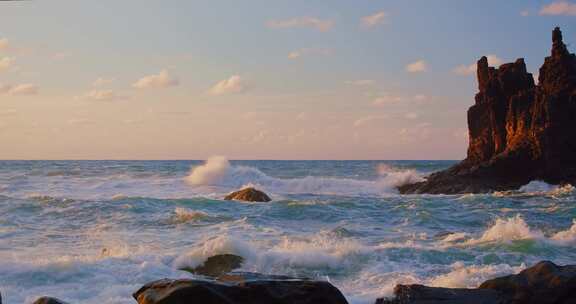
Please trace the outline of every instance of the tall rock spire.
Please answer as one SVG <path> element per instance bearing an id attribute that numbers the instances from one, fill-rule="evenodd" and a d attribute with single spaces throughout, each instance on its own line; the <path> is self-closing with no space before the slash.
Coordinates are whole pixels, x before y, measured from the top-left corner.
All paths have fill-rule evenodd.
<path id="1" fill-rule="evenodd" d="M 552 49 L 552 57 L 561 57 L 569 54 L 565 44 L 563 42 L 563 36 L 561 31 L 559 27 L 556 27 L 553 31 L 552 36 L 552 40 L 553 44 Z"/>

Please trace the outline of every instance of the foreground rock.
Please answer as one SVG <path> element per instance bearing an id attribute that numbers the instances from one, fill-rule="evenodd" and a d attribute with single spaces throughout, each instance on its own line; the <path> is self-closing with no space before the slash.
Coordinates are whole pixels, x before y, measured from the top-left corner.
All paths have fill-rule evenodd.
<path id="1" fill-rule="evenodd" d="M 67 303 L 58 299 L 49 297 L 42 297 L 38 299 L 32 304 L 67 304 Z"/>
<path id="2" fill-rule="evenodd" d="M 570 54 L 563 42 L 561 30 L 557 27 L 553 32 L 553 43 L 551 56 L 547 57 L 539 72 L 539 84 L 535 85 L 532 74 L 528 73 L 523 59 L 519 59 L 515 62 L 502 65 L 498 69 L 488 66 L 487 58 L 483 57 L 478 61 L 477 72 L 479 91 L 475 98 L 475 104 L 468 111 L 469 145 L 466 159 L 448 170 L 432 174 L 426 181 L 399 187 L 400 193 L 424 193 L 441 194 L 476 193 L 517 189 L 533 180 L 541 180 L 553 184 L 576 183 L 576 80 L 576 55 Z"/>
<path id="3" fill-rule="evenodd" d="M 229 275 L 219 281 L 185 280 L 172 280 L 166 279 L 149 283 L 133 294 L 139 304 L 175 304 L 192 303 L 215 304 L 348 304 L 339 290 L 328 282 L 288 279 L 262 279 L 250 280 L 241 275 Z"/>
<path id="4" fill-rule="evenodd" d="M 270 197 L 265 193 L 254 188 L 250 187 L 232 193 L 226 196 L 224 200 L 234 200 L 252 202 L 267 202 L 271 201 Z"/>
<path id="5" fill-rule="evenodd" d="M 244 260 L 242 257 L 231 254 L 223 254 L 210 257 L 201 265 L 197 267 L 193 268 L 185 268 L 181 269 L 195 274 L 207 276 L 212 277 L 218 277 L 222 275 L 226 274 L 236 269 L 241 267 Z"/>
<path id="6" fill-rule="evenodd" d="M 517 274 L 486 281 L 478 289 L 458 289 L 427 287 L 420 285 L 398 285 L 395 289 L 395 298 L 389 300 L 381 299 L 377 300 L 376 304 L 431 304 L 435 303 L 450 304 L 567 304 L 576 303 L 576 265 L 564 266 L 558 266 L 550 262 L 544 261 Z"/>

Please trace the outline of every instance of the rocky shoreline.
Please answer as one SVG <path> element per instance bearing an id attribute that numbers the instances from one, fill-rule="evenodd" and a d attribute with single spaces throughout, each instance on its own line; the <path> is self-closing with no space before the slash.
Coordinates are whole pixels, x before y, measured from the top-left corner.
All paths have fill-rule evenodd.
<path id="1" fill-rule="evenodd" d="M 146 284 L 134 293 L 133 297 L 138 304 L 179 304 L 192 303 L 215 304 L 344 304 L 348 303 L 340 291 L 329 282 L 309 279 L 236 272 L 234 271 L 214 277 L 204 277 L 197 279 L 163 279 Z M 394 298 L 375 299 L 375 304 L 515 304 L 521 303 L 532 304 L 569 304 L 576 303 L 576 265 L 559 266 L 549 261 L 543 261 L 517 274 L 501 277 L 486 281 L 474 289 L 429 287 L 421 285 L 397 285 L 394 291 Z M 63 300 L 43 296 L 32 304 L 67 304 Z"/>
<path id="2" fill-rule="evenodd" d="M 559 28 L 555 28 L 552 34 L 552 50 L 539 71 L 537 86 L 532 75 L 528 73 L 524 59 L 520 58 L 513 63 L 502 64 L 499 68 L 489 67 L 487 58 L 483 57 L 478 61 L 477 68 L 478 85 L 479 91 L 475 98 L 475 103 L 468 111 L 469 145 L 466 159 L 449 169 L 430 175 L 426 181 L 401 186 L 397 189 L 404 194 L 422 193 L 437 194 L 483 193 L 495 191 L 515 190 L 534 180 L 541 180 L 550 184 L 576 184 L 576 135 L 574 131 L 576 120 L 576 55 L 570 53 L 563 41 L 562 34 Z"/>

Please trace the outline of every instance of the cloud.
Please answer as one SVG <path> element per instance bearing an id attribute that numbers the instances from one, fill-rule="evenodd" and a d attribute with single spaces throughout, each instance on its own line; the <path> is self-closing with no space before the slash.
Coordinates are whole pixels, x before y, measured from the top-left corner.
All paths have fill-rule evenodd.
<path id="1" fill-rule="evenodd" d="M 372 28 L 379 25 L 387 23 L 388 19 L 386 18 L 390 15 L 384 11 L 380 11 L 376 13 L 371 15 L 365 16 L 361 18 L 361 23 L 362 27 L 368 29 L 368 28 Z"/>
<path id="2" fill-rule="evenodd" d="M 83 98 L 98 101 L 111 101 L 127 99 L 129 97 L 119 95 L 114 92 L 115 91 L 109 90 L 100 90 L 96 89 L 91 91 L 90 91 L 83 96 Z"/>
<path id="3" fill-rule="evenodd" d="M 375 82 L 374 80 L 366 79 L 362 79 L 360 80 L 353 80 L 344 82 L 348 85 L 357 86 L 370 86 L 375 84 Z"/>
<path id="4" fill-rule="evenodd" d="M 290 59 L 294 60 L 300 58 L 304 56 L 314 55 L 323 56 L 328 56 L 333 54 L 333 50 L 332 49 L 324 48 L 302 48 L 297 50 L 296 50 L 289 53 L 287 57 Z"/>
<path id="5" fill-rule="evenodd" d="M 413 95 L 413 100 L 417 103 L 426 103 L 432 101 L 432 97 L 427 95 L 422 94 L 418 94 L 414 96 Z"/>
<path id="6" fill-rule="evenodd" d="M 166 88 L 179 85 L 179 80 L 171 76 L 167 70 L 163 70 L 158 74 L 146 76 L 140 79 L 135 83 L 134 82 L 133 87 L 140 89 L 155 88 Z"/>
<path id="7" fill-rule="evenodd" d="M 384 115 L 379 115 L 381 116 L 368 116 L 360 118 L 355 121 L 354 120 L 353 126 L 356 128 L 364 126 L 372 123 L 375 122 L 388 119 L 388 116 Z"/>
<path id="8" fill-rule="evenodd" d="M 477 72 L 477 63 L 472 63 L 474 64 L 466 65 L 460 65 L 453 69 L 453 72 L 459 75 L 465 76 L 472 75 Z M 487 55 L 488 63 L 491 66 L 498 66 L 502 64 L 503 60 L 495 55 Z"/>
<path id="9" fill-rule="evenodd" d="M 6 38 L 2 38 L 1 40 L 0 38 L 0 50 L 3 50 L 8 48 L 9 46 L 9 42 Z"/>
<path id="10" fill-rule="evenodd" d="M 547 5 L 543 6 L 539 13 L 541 15 L 557 15 L 572 16 L 576 16 L 576 4 L 565 1 L 557 1 Z"/>
<path id="11" fill-rule="evenodd" d="M 396 96 L 387 94 L 375 98 L 372 102 L 372 104 L 376 106 L 380 106 L 390 104 L 395 104 L 404 101 L 404 98 L 400 96 Z"/>
<path id="12" fill-rule="evenodd" d="M 521 16 L 526 17 L 530 15 L 530 12 L 527 10 L 522 10 L 520 13 Z"/>
<path id="13" fill-rule="evenodd" d="M 321 32 L 326 32 L 331 30 L 334 26 L 334 21 L 330 20 L 324 20 L 314 17 L 305 16 L 303 17 L 297 17 L 289 19 L 283 20 L 271 20 L 267 22 L 267 26 L 274 29 L 297 28 L 312 28 L 317 30 Z"/>
<path id="14" fill-rule="evenodd" d="M 425 72 L 428 70 L 428 66 L 426 62 L 423 60 L 418 60 L 418 61 L 408 64 L 405 68 L 407 72 L 414 73 L 418 73 Z"/>
<path id="15" fill-rule="evenodd" d="M 95 80 L 92 84 L 93 87 L 101 87 L 109 84 L 113 82 L 114 82 L 115 79 L 113 78 L 107 78 L 99 77 L 99 78 Z"/>
<path id="16" fill-rule="evenodd" d="M 418 113 L 410 112 L 404 115 L 405 118 L 411 120 L 415 120 L 419 118 L 420 117 Z"/>
<path id="17" fill-rule="evenodd" d="M 432 132 L 430 123 L 421 123 L 414 126 L 400 129 L 398 134 L 401 142 L 406 143 L 411 143 L 429 139 Z"/>
<path id="18" fill-rule="evenodd" d="M 229 78 L 221 81 L 217 83 L 209 89 L 208 94 L 216 96 L 229 94 L 240 93 L 245 92 L 246 88 L 244 81 L 239 75 L 234 75 Z"/>
<path id="19" fill-rule="evenodd" d="M 34 95 L 38 94 L 38 88 L 36 85 L 30 84 L 8 85 L 4 85 L 0 84 L 0 94 L 17 95 Z"/>
<path id="20" fill-rule="evenodd" d="M 0 59 L 0 71 L 3 71 L 8 69 L 13 66 L 14 61 L 12 58 L 8 57 L 5 57 Z"/>

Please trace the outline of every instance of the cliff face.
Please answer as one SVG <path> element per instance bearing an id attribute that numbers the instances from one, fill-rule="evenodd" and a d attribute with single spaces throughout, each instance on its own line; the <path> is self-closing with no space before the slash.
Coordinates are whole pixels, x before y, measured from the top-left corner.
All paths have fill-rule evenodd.
<path id="1" fill-rule="evenodd" d="M 468 111 L 469 143 L 467 159 L 447 170 L 433 174 L 424 182 L 399 187 L 401 193 L 453 193 L 484 192 L 515 189 L 533 180 L 541 180 L 555 184 L 576 182 L 576 56 L 569 53 L 563 41 L 560 29 L 556 28 L 553 32 L 553 43 L 551 56 L 547 57 L 539 73 L 539 84 L 535 85 L 532 74 L 528 73 L 523 59 L 519 59 L 515 62 L 502 65 L 498 69 L 488 66 L 487 58 L 483 57 L 478 61 L 477 72 L 479 91 L 475 98 L 475 103 Z"/>

